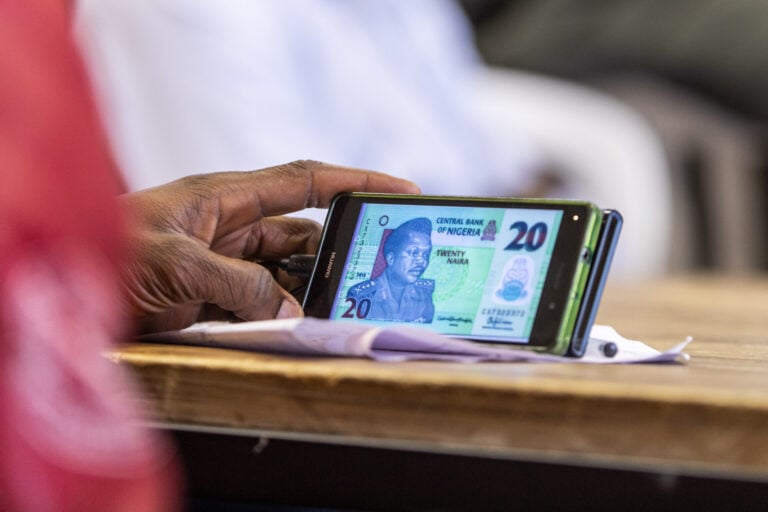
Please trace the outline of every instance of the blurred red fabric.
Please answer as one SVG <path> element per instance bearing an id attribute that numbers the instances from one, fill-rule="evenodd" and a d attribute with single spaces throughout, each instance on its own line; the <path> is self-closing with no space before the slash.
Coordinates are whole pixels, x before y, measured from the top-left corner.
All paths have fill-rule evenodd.
<path id="1" fill-rule="evenodd" d="M 67 4 L 53 0 L 0 0 L 0 510 L 47 511 L 162 511 L 178 509 L 176 468 L 171 445 L 141 424 L 142 412 L 136 409 L 135 388 L 123 370 L 104 356 L 104 351 L 120 337 L 128 334 L 118 295 L 118 273 L 124 227 L 113 198 L 124 188 L 109 151 L 70 32 Z"/>

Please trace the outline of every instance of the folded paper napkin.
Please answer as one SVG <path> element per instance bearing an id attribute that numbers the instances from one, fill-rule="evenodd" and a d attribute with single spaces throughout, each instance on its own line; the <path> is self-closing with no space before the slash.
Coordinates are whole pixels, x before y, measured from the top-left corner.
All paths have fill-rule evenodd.
<path id="1" fill-rule="evenodd" d="M 693 340 L 689 337 L 669 350 L 661 352 L 641 342 L 624 338 L 613 327 L 596 325 L 592 328 L 585 355 L 581 358 L 556 356 L 514 347 L 501 347 L 445 336 L 420 328 L 399 326 L 390 328 L 373 327 L 361 324 L 311 318 L 287 319 L 233 323 L 217 322 L 199 323 L 185 329 L 143 336 L 142 340 L 221 347 L 290 354 L 365 357 L 380 361 L 436 360 L 461 362 L 506 361 L 588 363 L 639 363 L 686 362 L 690 357 L 682 350 Z"/>

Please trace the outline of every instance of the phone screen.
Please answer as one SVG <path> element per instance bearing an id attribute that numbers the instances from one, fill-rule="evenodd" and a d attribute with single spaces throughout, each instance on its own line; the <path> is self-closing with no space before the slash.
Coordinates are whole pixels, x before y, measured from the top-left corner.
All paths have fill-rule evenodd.
<path id="1" fill-rule="evenodd" d="M 362 201 L 329 316 L 334 320 L 362 321 L 383 325 L 398 323 L 421 325 L 444 334 L 468 337 L 472 339 L 523 344 L 529 341 L 549 272 L 564 213 L 562 209 L 403 204 L 394 204 Z"/>

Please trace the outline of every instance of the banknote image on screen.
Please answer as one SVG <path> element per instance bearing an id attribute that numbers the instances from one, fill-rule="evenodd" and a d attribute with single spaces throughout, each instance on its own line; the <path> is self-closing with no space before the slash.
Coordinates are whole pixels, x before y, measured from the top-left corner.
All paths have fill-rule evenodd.
<path id="1" fill-rule="evenodd" d="M 426 327 L 444 334 L 515 343 L 528 343 L 563 215 L 560 209 L 512 208 L 468 206 L 400 205 L 371 202 L 362 204 L 339 285 L 333 299 L 330 318 L 390 326 L 395 323 Z"/>

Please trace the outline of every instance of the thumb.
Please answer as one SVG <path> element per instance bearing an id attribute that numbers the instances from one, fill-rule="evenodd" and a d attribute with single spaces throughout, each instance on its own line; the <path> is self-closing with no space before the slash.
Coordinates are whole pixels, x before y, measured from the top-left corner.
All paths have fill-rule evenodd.
<path id="1" fill-rule="evenodd" d="M 242 320 L 259 320 L 279 318 L 287 318 L 303 316 L 302 308 L 296 299 L 276 282 L 269 270 L 258 264 L 209 252 L 207 255 L 209 260 L 207 265 L 209 272 L 201 272 L 197 286 L 200 295 L 206 301 L 232 313 Z"/>

